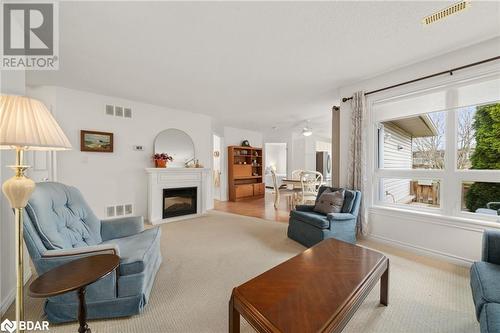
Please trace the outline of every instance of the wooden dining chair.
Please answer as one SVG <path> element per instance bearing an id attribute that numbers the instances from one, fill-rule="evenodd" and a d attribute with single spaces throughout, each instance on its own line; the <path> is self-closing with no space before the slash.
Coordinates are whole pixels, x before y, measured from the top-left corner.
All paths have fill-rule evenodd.
<path id="1" fill-rule="evenodd" d="M 270 170 L 272 178 L 274 191 L 274 208 L 278 210 L 281 195 L 282 195 L 287 198 L 287 203 L 290 208 L 293 209 L 295 204 L 296 191 L 285 189 L 280 189 L 277 178 L 276 171 L 273 167 Z"/>
<path id="2" fill-rule="evenodd" d="M 299 199 L 298 201 L 302 204 L 308 204 L 310 203 L 314 204 L 316 200 L 318 193 L 319 188 L 323 182 L 323 177 L 322 173 L 315 171 L 303 171 L 301 174 L 301 191 L 299 195 Z"/>

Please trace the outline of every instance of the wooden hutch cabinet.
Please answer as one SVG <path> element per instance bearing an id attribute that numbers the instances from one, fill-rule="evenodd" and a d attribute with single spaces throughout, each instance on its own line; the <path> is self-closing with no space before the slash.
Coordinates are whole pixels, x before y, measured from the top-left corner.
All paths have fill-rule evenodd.
<path id="1" fill-rule="evenodd" d="M 228 146 L 228 176 L 229 198 L 230 201 L 235 201 L 252 198 L 257 198 L 264 197 L 265 191 L 265 187 L 263 175 L 264 165 L 262 148 L 238 146 Z"/>

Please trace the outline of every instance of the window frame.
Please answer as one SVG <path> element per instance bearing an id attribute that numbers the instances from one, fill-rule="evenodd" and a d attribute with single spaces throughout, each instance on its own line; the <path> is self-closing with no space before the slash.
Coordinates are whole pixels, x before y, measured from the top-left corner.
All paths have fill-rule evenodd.
<path id="1" fill-rule="evenodd" d="M 481 170 L 459 169 L 457 165 L 458 152 L 457 147 L 458 110 L 467 106 L 458 106 L 458 88 L 468 84 L 490 80 L 495 78 L 499 79 L 500 69 L 481 74 L 469 75 L 461 75 L 457 78 L 444 80 L 432 86 L 420 85 L 419 89 L 401 89 L 391 94 L 380 95 L 375 98 L 367 97 L 367 123 L 368 137 L 374 138 L 373 145 L 367 145 L 367 155 L 370 163 L 367 163 L 368 170 L 367 174 L 374 182 L 368 182 L 368 190 L 370 197 L 366 199 L 371 207 L 392 208 L 405 211 L 427 213 L 448 217 L 472 220 L 479 223 L 484 222 L 500 222 L 500 216 L 490 216 L 483 214 L 462 211 L 462 182 L 487 182 L 500 183 L 500 170 Z M 374 105 L 417 96 L 429 94 L 438 91 L 444 91 L 446 95 L 445 110 L 433 110 L 429 112 L 446 111 L 445 130 L 445 148 L 444 169 L 397 169 L 379 168 L 380 156 L 379 150 L 381 142 L 379 129 L 384 121 L 394 120 L 399 118 L 385 118 L 374 115 Z M 440 181 L 440 207 L 428 207 L 412 206 L 404 204 L 390 203 L 381 200 L 381 180 L 385 179 L 431 179 Z M 473 106 L 495 103 L 494 101 L 486 101 L 480 104 L 474 104 Z M 500 100 L 495 101 L 500 104 Z"/>

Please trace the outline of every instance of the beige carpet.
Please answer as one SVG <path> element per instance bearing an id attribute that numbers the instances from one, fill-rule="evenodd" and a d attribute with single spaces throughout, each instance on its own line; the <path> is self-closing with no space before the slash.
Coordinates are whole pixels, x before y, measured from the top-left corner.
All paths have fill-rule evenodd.
<path id="1" fill-rule="evenodd" d="M 162 225 L 162 250 L 164 261 L 157 276 L 148 306 L 143 314 L 129 318 L 89 322 L 92 332 L 186 332 L 191 333 L 214 332 L 227 332 L 228 302 L 232 287 L 241 283 L 302 251 L 304 248 L 286 237 L 286 224 L 219 212 L 212 212 L 204 217 Z M 362 242 L 367 246 L 379 249 L 388 255 L 391 261 L 390 304 L 387 308 L 378 305 L 378 286 L 373 290 L 343 332 L 426 332 L 479 332 L 478 325 L 475 319 L 468 278 L 468 269 L 411 254 L 368 242 Z M 39 320 L 42 316 L 42 301 L 26 297 L 27 320 Z M 50 332 L 77 332 L 76 323 L 61 325 L 50 325 Z M 242 320 L 243 332 L 254 331 Z M 12 319 L 13 311 L 11 306 L 6 316 Z"/>

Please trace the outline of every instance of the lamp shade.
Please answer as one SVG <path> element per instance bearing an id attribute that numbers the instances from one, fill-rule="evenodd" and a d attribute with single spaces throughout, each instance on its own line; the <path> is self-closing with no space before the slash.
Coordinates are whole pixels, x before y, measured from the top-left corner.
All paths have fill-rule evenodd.
<path id="1" fill-rule="evenodd" d="M 0 149 L 11 149 L 15 147 L 20 147 L 31 150 L 64 150 L 71 149 L 71 145 L 68 139 L 52 115 L 43 103 L 35 99 L 22 96 L 10 95 L 0 95 Z"/>

